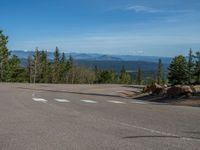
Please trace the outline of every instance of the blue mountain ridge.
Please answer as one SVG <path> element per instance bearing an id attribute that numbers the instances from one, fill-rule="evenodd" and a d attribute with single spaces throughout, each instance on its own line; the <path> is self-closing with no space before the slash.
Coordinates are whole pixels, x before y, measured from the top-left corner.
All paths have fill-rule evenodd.
<path id="1" fill-rule="evenodd" d="M 65 53 L 67 59 L 70 55 L 71 56 L 76 60 L 80 60 L 95 61 L 137 61 L 154 62 L 158 62 L 158 59 L 161 58 L 163 63 L 165 64 L 169 64 L 171 62 L 172 58 L 170 57 L 166 57 L 150 56 L 146 56 L 128 55 L 109 55 L 105 54 L 87 53 Z M 17 56 L 21 59 L 27 59 L 29 55 L 34 55 L 34 51 L 15 50 L 14 50 L 12 50 L 11 53 Z M 48 56 L 48 59 L 52 60 L 54 57 L 54 53 L 52 52 L 47 52 Z"/>

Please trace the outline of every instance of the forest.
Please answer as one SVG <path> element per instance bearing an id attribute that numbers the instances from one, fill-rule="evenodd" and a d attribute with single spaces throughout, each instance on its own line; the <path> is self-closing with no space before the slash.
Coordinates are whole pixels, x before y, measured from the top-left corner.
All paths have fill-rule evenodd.
<path id="1" fill-rule="evenodd" d="M 140 67 L 136 68 L 133 72 L 128 71 L 124 66 L 121 66 L 120 72 L 114 68 L 101 69 L 98 64 L 94 65 L 90 65 L 93 67 L 87 67 L 83 65 L 79 65 L 70 55 L 67 59 L 65 53 L 61 53 L 58 47 L 55 48 L 53 60 L 48 60 L 47 50 L 40 50 L 36 47 L 34 54 L 28 56 L 27 61 L 25 66 L 21 65 L 21 60 L 15 55 L 13 55 L 7 46 L 8 42 L 8 36 L 4 36 L 3 31 L 0 31 L 0 82 L 12 82 L 35 83 L 43 83 L 82 84 L 101 84 L 105 83 L 116 84 L 139 84 L 137 85 L 146 84 L 157 83 L 162 85 L 165 84 L 196 84 L 200 83 L 200 52 L 196 52 L 194 56 L 192 50 L 189 51 L 189 55 L 185 57 L 181 55 L 174 58 L 171 63 L 169 67 L 167 73 L 161 59 L 159 59 L 157 64 L 155 64 L 157 69 L 154 71 L 144 72 Z M 88 61 L 87 63 L 92 63 Z"/>

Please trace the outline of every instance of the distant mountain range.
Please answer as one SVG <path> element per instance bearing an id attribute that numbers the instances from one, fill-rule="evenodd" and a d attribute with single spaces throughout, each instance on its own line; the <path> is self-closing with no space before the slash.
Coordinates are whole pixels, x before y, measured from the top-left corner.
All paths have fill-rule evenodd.
<path id="1" fill-rule="evenodd" d="M 107 55 L 103 54 L 87 53 L 65 53 L 67 58 L 71 55 L 75 60 L 79 60 L 96 61 L 137 61 L 148 62 L 152 62 L 157 63 L 159 58 L 161 58 L 163 63 L 165 64 L 169 64 L 171 62 L 172 58 L 168 57 L 164 57 L 150 56 L 145 56 L 127 55 Z M 13 49 L 12 54 L 13 54 L 17 56 L 21 59 L 27 59 L 29 55 L 33 55 L 34 51 L 15 50 L 14 51 Z M 52 60 L 54 57 L 54 53 L 52 52 L 48 52 L 48 59 Z"/>
<path id="2" fill-rule="evenodd" d="M 119 74 L 123 65 L 127 70 L 128 71 L 134 73 L 139 69 L 137 68 L 141 68 L 144 74 L 144 76 L 147 76 L 153 78 L 156 71 L 157 71 L 158 61 L 160 57 L 152 56 L 142 56 L 122 55 L 110 55 L 100 54 L 80 53 L 65 53 L 67 58 L 71 55 L 75 60 L 75 61 L 77 65 L 86 67 L 93 68 L 96 66 L 101 69 L 105 70 L 106 69 L 110 69 L 115 70 Z M 21 64 L 24 66 L 28 65 L 27 64 L 27 59 L 29 55 L 34 55 L 34 51 L 15 50 L 11 53 L 17 56 L 21 59 Z M 164 71 L 167 72 L 168 70 L 169 65 L 172 59 L 173 58 L 165 57 L 161 57 L 161 58 L 163 62 Z M 54 57 L 54 53 L 52 52 L 48 52 L 48 59 L 51 61 Z"/>

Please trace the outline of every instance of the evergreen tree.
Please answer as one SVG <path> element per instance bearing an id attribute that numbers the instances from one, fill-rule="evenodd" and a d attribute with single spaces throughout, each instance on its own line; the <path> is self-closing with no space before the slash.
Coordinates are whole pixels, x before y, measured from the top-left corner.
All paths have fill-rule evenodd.
<path id="1" fill-rule="evenodd" d="M 75 76 L 74 83 L 83 84 L 83 83 L 90 84 L 94 83 L 95 79 L 95 73 L 93 69 L 82 67 L 76 67 L 75 70 Z"/>
<path id="2" fill-rule="evenodd" d="M 121 75 L 125 73 L 126 71 L 125 67 L 123 66 L 122 65 L 121 71 Z"/>
<path id="3" fill-rule="evenodd" d="M 116 83 L 116 75 L 115 71 L 111 70 L 106 70 L 102 71 L 100 75 L 100 79 L 99 82 L 102 83 Z"/>
<path id="4" fill-rule="evenodd" d="M 188 84 L 189 80 L 188 73 L 187 62 L 184 56 L 180 55 L 176 57 L 172 60 L 172 61 L 169 68 L 169 72 L 168 77 L 169 83 L 173 84 L 171 85 L 182 84 Z"/>
<path id="5" fill-rule="evenodd" d="M 48 83 L 49 81 L 49 67 L 47 55 L 47 51 L 42 51 L 41 54 L 41 70 L 40 81 L 38 82 L 43 83 Z"/>
<path id="6" fill-rule="evenodd" d="M 60 77 L 60 55 L 58 47 L 56 47 L 54 54 L 53 70 L 53 80 L 52 78 L 53 82 L 54 83 L 59 83 Z"/>
<path id="7" fill-rule="evenodd" d="M 100 78 L 101 70 L 99 70 L 99 68 L 95 65 L 94 69 L 95 77 L 94 83 L 99 83 Z"/>
<path id="8" fill-rule="evenodd" d="M 6 74 L 5 74 L 8 63 L 8 58 L 9 60 L 10 53 L 7 47 L 8 39 L 9 38 L 2 33 L 4 32 L 0 30 L 0 81 L 4 81 L 6 80 L 5 77 Z"/>
<path id="9" fill-rule="evenodd" d="M 73 84 L 75 79 L 75 70 L 76 68 L 74 60 L 72 57 L 73 56 L 70 56 L 68 61 L 67 62 L 66 67 L 67 75 L 66 79 L 67 77 L 67 83 L 69 83 Z"/>
<path id="10" fill-rule="evenodd" d="M 188 72 L 189 84 L 193 83 L 194 77 L 194 65 L 193 58 L 192 49 L 190 49 L 189 54 L 188 62 L 187 66 L 188 68 Z"/>
<path id="11" fill-rule="evenodd" d="M 26 71 L 27 71 L 27 75 L 29 79 L 29 83 L 32 83 L 33 81 L 33 73 L 34 63 L 32 59 L 32 57 L 30 54 L 28 57 Z"/>
<path id="12" fill-rule="evenodd" d="M 195 82 L 196 84 L 200 84 L 200 52 L 196 52 L 196 57 L 195 55 L 196 59 L 194 72 Z"/>
<path id="13" fill-rule="evenodd" d="M 15 55 L 13 55 L 8 61 L 7 70 L 6 68 L 5 77 L 5 81 L 8 82 L 25 82 L 27 78 L 26 79 L 26 75 L 25 68 L 21 67 L 20 64 L 20 59 Z"/>
<path id="14" fill-rule="evenodd" d="M 66 81 L 66 72 L 67 71 L 66 67 L 67 69 L 66 64 L 66 60 L 65 55 L 63 52 L 62 55 L 60 62 L 60 81 L 61 83 L 65 83 Z"/>
<path id="15" fill-rule="evenodd" d="M 141 85 L 143 82 L 143 78 L 142 80 L 143 76 L 142 78 L 142 72 L 140 68 L 139 67 L 137 72 L 136 79 L 136 84 Z"/>
<path id="16" fill-rule="evenodd" d="M 42 65 L 41 60 L 41 52 L 37 49 L 39 48 L 36 48 L 34 56 L 34 61 L 33 76 L 33 83 L 40 82 L 41 72 L 42 69 L 41 68 Z"/>
<path id="17" fill-rule="evenodd" d="M 122 84 L 126 84 L 130 83 L 131 78 L 129 74 L 126 70 L 124 66 L 122 66 L 120 77 L 120 83 Z"/>
<path id="18" fill-rule="evenodd" d="M 111 84 L 117 83 L 117 76 L 116 72 L 112 69 L 108 71 L 110 75 L 110 82 L 108 83 L 113 83 Z"/>
<path id="19" fill-rule="evenodd" d="M 158 64 L 157 75 L 156 79 L 157 83 L 161 85 L 164 84 L 164 74 L 162 61 L 163 60 L 159 59 Z"/>

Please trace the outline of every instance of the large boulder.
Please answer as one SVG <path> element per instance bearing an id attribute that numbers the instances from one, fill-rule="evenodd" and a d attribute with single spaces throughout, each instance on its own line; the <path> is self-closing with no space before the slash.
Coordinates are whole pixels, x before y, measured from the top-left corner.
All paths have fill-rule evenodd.
<path id="1" fill-rule="evenodd" d="M 167 96 L 170 97 L 175 97 L 183 95 L 190 96 L 194 93 L 194 92 L 190 86 L 184 85 L 175 85 L 177 86 L 173 86 L 167 89 Z"/>
<path id="2" fill-rule="evenodd" d="M 151 92 L 150 87 L 149 85 L 145 86 L 143 89 L 143 93 L 150 93 Z"/>
<path id="3" fill-rule="evenodd" d="M 146 86 L 143 90 L 144 93 L 152 93 L 154 95 L 162 95 L 166 93 L 165 90 L 165 88 L 160 85 L 156 83 L 151 85 Z"/>

